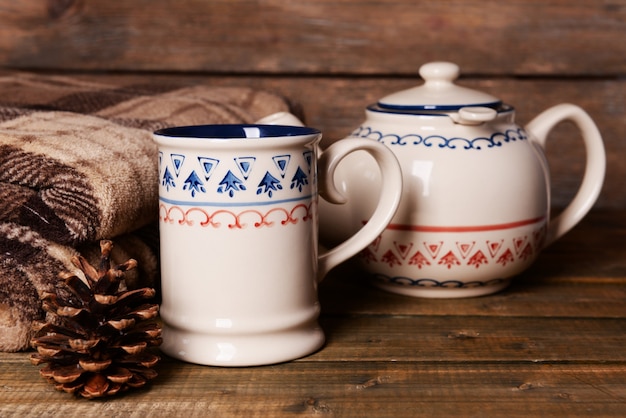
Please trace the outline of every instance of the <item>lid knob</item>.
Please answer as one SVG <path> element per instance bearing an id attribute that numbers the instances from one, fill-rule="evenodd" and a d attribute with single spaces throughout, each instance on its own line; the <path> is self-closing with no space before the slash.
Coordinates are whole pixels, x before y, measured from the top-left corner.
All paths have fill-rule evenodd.
<path id="1" fill-rule="evenodd" d="M 450 62 L 438 61 L 423 64 L 418 71 L 425 83 L 420 85 L 388 95 L 379 100 L 376 106 L 379 111 L 421 112 L 419 111 L 438 112 L 453 112 L 465 107 L 488 107 L 497 109 L 502 103 L 499 99 L 489 94 L 455 84 L 455 80 L 460 76 L 460 69 L 458 65 Z"/>
<path id="2" fill-rule="evenodd" d="M 431 85 L 438 84 L 450 84 L 460 76 L 460 67 L 454 63 L 446 62 L 432 62 L 423 65 L 420 67 L 419 72 L 420 76 L 425 80 L 425 84 Z"/>

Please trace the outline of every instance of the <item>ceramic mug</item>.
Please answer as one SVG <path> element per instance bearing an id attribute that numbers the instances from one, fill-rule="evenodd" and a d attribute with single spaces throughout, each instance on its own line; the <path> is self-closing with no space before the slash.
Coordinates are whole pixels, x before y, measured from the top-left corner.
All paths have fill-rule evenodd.
<path id="1" fill-rule="evenodd" d="M 330 269 L 367 247 L 385 228 L 395 213 L 399 203 L 401 190 L 401 172 L 395 156 L 383 144 L 361 139 L 341 140 L 321 153 L 318 144 L 322 136 L 318 130 L 304 127 L 251 124 L 247 125 L 206 125 L 168 128 L 154 132 L 154 139 L 159 147 L 159 209 L 161 248 L 163 351 L 170 356 L 193 363 L 221 366 L 248 366 L 278 363 L 302 357 L 317 351 L 324 344 L 324 334 L 317 321 L 320 311 L 316 286 Z M 375 158 L 381 169 L 384 186 L 379 205 L 367 224 L 346 241 L 330 250 L 318 250 L 318 194 L 334 202 L 343 201 L 333 182 L 335 167 L 347 154 L 363 149 Z"/>

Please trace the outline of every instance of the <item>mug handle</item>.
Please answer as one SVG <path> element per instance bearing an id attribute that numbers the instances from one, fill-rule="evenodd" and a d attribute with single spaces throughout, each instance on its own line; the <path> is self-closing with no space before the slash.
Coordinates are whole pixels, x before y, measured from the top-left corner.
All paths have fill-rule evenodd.
<path id="1" fill-rule="evenodd" d="M 572 121 L 581 132 L 586 152 L 586 164 L 582 182 L 574 198 L 560 214 L 550 221 L 544 246 L 548 246 L 575 226 L 589 211 L 599 196 L 603 184 L 606 168 L 606 155 L 601 135 L 596 125 L 588 114 L 578 106 L 566 103 L 554 106 L 544 111 L 527 124 L 526 130 L 531 133 L 532 140 L 544 150 L 548 135 L 553 128 L 559 123 L 566 120 Z"/>
<path id="2" fill-rule="evenodd" d="M 321 153 L 318 162 L 320 176 L 319 191 L 321 196 L 330 203 L 339 204 L 345 203 L 346 199 L 335 186 L 334 179 L 335 170 L 342 159 L 352 152 L 362 150 L 367 152 L 374 157 L 381 170 L 382 186 L 378 206 L 366 224 L 348 239 L 331 249 L 321 250 L 318 259 L 318 283 L 334 267 L 361 251 L 373 242 L 385 229 L 397 211 L 402 193 L 402 173 L 397 159 L 391 150 L 384 145 L 375 141 L 359 138 L 345 138 L 334 143 Z"/>

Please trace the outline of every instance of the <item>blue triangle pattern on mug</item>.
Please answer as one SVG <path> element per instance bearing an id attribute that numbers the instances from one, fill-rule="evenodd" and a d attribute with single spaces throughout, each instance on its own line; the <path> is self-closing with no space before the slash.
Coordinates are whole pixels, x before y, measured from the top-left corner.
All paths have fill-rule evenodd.
<path id="1" fill-rule="evenodd" d="M 308 177 L 300 167 L 298 167 L 296 172 L 293 177 L 291 181 L 291 189 L 297 188 L 300 192 L 301 192 L 304 186 L 308 185 Z"/>
<path id="2" fill-rule="evenodd" d="M 196 193 L 207 193 L 203 182 L 196 173 L 195 171 L 192 171 L 185 181 L 183 186 L 183 190 L 189 190 L 191 193 L 191 197 L 195 197 Z"/>
<path id="3" fill-rule="evenodd" d="M 286 173 L 287 168 L 290 161 L 291 156 L 287 154 L 288 155 L 279 155 L 272 157 L 273 160 L 275 165 L 279 171 L 280 174 L 282 178 L 284 178 Z"/>
<path id="4" fill-rule="evenodd" d="M 217 191 L 220 193 L 228 193 L 229 197 L 233 197 L 235 192 L 240 191 L 245 191 L 246 187 L 243 181 L 233 174 L 229 169 L 225 176 L 219 184 Z"/>
<path id="5" fill-rule="evenodd" d="M 214 191 L 226 197 L 229 201 L 237 196 L 246 196 L 246 191 L 256 196 L 264 196 L 270 200 L 300 198 L 302 193 L 310 193 L 310 185 L 316 183 L 316 174 L 313 168 L 315 154 L 311 149 L 301 153 L 272 155 L 262 157 L 249 155 L 225 159 L 206 155 L 188 155 L 181 153 L 167 153 L 159 152 L 159 167 L 160 185 L 168 192 L 184 192 L 184 196 L 176 196 L 175 199 L 193 199 L 209 195 Z"/>
<path id="6" fill-rule="evenodd" d="M 263 193 L 265 193 L 271 198 L 275 192 L 283 189 L 282 184 L 281 186 L 280 181 L 268 172 L 267 171 L 263 178 L 257 187 L 256 195 Z"/>
<path id="7" fill-rule="evenodd" d="M 171 186 L 171 188 L 175 188 L 176 186 L 175 181 L 174 183 L 174 178 L 171 174 L 168 167 L 166 167 L 163 176 L 161 184 L 169 191 Z"/>
<path id="8" fill-rule="evenodd" d="M 247 157 L 239 157 L 235 158 L 235 161 L 245 180 L 246 179 L 247 180 L 252 170 L 253 165 L 256 160 L 256 157 L 249 156 Z"/>
<path id="9" fill-rule="evenodd" d="M 206 180 L 209 180 L 212 174 L 216 168 L 220 161 L 217 159 L 209 157 L 205 157 L 199 156 L 198 159 L 204 176 Z"/>
<path id="10" fill-rule="evenodd" d="M 180 171 L 185 159 L 185 156 L 181 154 L 171 154 L 171 158 L 174 170 L 177 177 L 180 175 Z"/>
<path id="11" fill-rule="evenodd" d="M 310 173 L 311 171 L 313 155 L 313 152 L 309 150 L 303 152 L 303 156 L 308 166 L 308 172 Z"/>

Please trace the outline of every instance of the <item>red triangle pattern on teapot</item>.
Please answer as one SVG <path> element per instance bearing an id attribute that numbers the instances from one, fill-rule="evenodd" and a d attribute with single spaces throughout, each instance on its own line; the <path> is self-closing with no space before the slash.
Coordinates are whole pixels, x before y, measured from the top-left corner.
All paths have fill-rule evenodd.
<path id="1" fill-rule="evenodd" d="M 468 243 L 463 243 L 456 241 L 456 245 L 461 254 L 462 258 L 465 259 L 467 258 L 470 252 L 474 247 L 475 245 L 475 241 L 467 242 Z"/>
<path id="2" fill-rule="evenodd" d="M 383 263 L 390 267 L 399 266 L 406 264 L 414 266 L 419 269 L 437 265 L 450 269 L 461 266 L 471 266 L 477 269 L 483 266 L 491 264 L 497 264 L 504 267 L 516 260 L 527 261 L 539 253 L 545 239 L 546 226 L 542 225 L 538 228 L 525 234 L 508 238 L 491 237 L 483 241 L 470 240 L 464 241 L 456 240 L 449 242 L 439 240 L 417 243 L 409 241 L 405 242 L 394 241 L 390 244 L 384 244 L 384 231 L 371 245 L 361 252 L 360 257 L 367 263 Z"/>

